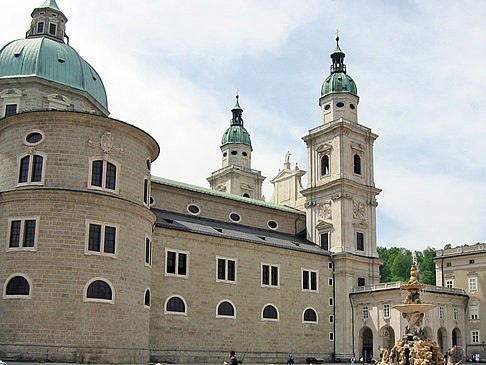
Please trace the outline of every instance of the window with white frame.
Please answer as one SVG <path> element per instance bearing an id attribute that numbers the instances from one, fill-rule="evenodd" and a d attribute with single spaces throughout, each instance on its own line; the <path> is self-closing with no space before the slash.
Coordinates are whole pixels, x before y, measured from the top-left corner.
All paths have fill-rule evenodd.
<path id="1" fill-rule="evenodd" d="M 271 287 L 279 287 L 279 266 L 277 265 L 263 264 L 262 262 L 261 267 L 262 280 L 261 284 L 262 286 Z"/>
<path id="2" fill-rule="evenodd" d="M 144 305 L 146 308 L 150 308 L 151 304 L 151 293 L 149 288 L 147 288 L 144 295 Z"/>
<path id="3" fill-rule="evenodd" d="M 175 295 L 170 297 L 166 300 L 166 302 L 164 308 L 164 313 L 166 314 L 183 315 L 187 315 L 187 308 L 185 300 L 181 297 Z"/>
<path id="4" fill-rule="evenodd" d="M 474 343 L 479 343 L 480 341 L 480 331 L 478 330 L 472 330 L 471 333 L 471 342 Z"/>
<path id="5" fill-rule="evenodd" d="M 145 263 L 147 266 L 151 266 L 152 262 L 152 240 L 149 235 L 145 235 Z"/>
<path id="6" fill-rule="evenodd" d="M 469 286 L 469 290 L 470 292 L 477 291 L 477 277 L 469 277 L 468 280 Z"/>
<path id="7" fill-rule="evenodd" d="M 35 152 L 37 153 L 24 155 L 19 157 L 18 166 L 19 166 L 18 173 L 18 177 L 17 186 L 24 185 L 42 185 L 44 182 L 44 176 L 45 154 L 39 152 Z"/>
<path id="8" fill-rule="evenodd" d="M 459 313 L 458 309 L 454 307 L 453 310 L 453 318 L 454 320 L 458 320 L 459 314 Z"/>
<path id="9" fill-rule="evenodd" d="M 117 164 L 113 161 L 108 161 L 101 158 L 96 159 L 90 159 L 90 174 L 88 182 L 88 188 L 94 189 L 105 190 L 114 192 L 118 192 L 118 170 Z"/>
<path id="10" fill-rule="evenodd" d="M 453 288 L 454 286 L 454 281 L 451 279 L 447 279 L 445 282 L 447 288 Z"/>
<path id="11" fill-rule="evenodd" d="M 228 300 L 223 300 L 217 305 L 216 318 L 236 318 L 235 310 L 234 306 L 232 302 Z"/>
<path id="12" fill-rule="evenodd" d="M 383 317 L 386 318 L 390 318 L 390 304 L 384 304 L 383 309 Z"/>
<path id="13" fill-rule="evenodd" d="M 262 312 L 261 319 L 263 320 L 278 321 L 279 317 L 279 313 L 277 307 L 272 304 L 268 304 L 263 307 Z"/>
<path id="14" fill-rule="evenodd" d="M 84 294 L 84 301 L 89 302 L 97 302 L 114 303 L 114 292 L 112 284 L 108 280 L 101 278 L 94 278 L 87 283 L 85 287 Z"/>
<path id="15" fill-rule="evenodd" d="M 333 286 L 333 278 L 328 278 L 328 284 L 329 286 Z"/>
<path id="16" fill-rule="evenodd" d="M 188 277 L 188 269 L 189 253 L 184 251 L 174 250 L 170 249 L 166 249 L 166 266 L 165 275 L 168 276 L 184 277 Z"/>
<path id="17" fill-rule="evenodd" d="M 9 218 L 8 223 L 9 227 L 8 244 L 7 251 L 23 250 L 35 250 L 37 245 L 38 227 L 38 223 L 39 217 L 30 217 L 28 218 Z"/>
<path id="18" fill-rule="evenodd" d="M 98 254 L 110 256 L 114 256 L 116 253 L 117 232 L 118 226 L 117 224 L 107 223 L 97 221 L 87 220 L 86 223 L 86 229 L 87 231 L 86 235 L 85 254 Z"/>
<path id="19" fill-rule="evenodd" d="M 329 306 L 333 306 L 334 304 L 334 299 L 331 297 L 330 297 L 328 302 L 329 304 Z"/>
<path id="20" fill-rule="evenodd" d="M 221 282 L 225 282 L 236 283 L 236 259 L 230 258 L 220 257 L 216 257 L 217 272 L 216 281 Z"/>
<path id="21" fill-rule="evenodd" d="M 318 323 L 318 315 L 314 308 L 308 307 L 310 308 L 306 308 L 303 313 L 303 323 Z"/>
<path id="22" fill-rule="evenodd" d="M 305 291 L 313 291 L 317 292 L 318 290 L 318 270 L 302 269 L 302 290 Z"/>
<path id="23" fill-rule="evenodd" d="M 27 299 L 31 298 L 32 290 L 31 280 L 25 275 L 20 273 L 10 275 L 4 283 L 3 296 L 4 299 Z"/>
<path id="24" fill-rule="evenodd" d="M 334 332 L 329 332 L 329 339 L 330 341 L 334 341 Z"/>
<path id="25" fill-rule="evenodd" d="M 439 307 L 439 317 L 440 319 L 444 319 L 444 307 L 440 306 Z"/>
<path id="26" fill-rule="evenodd" d="M 334 323 L 334 315 L 329 315 L 329 323 L 332 323 L 330 324 Z"/>
<path id="27" fill-rule="evenodd" d="M 362 318 L 364 319 L 368 319 L 369 317 L 369 310 L 368 306 L 363 306 L 362 309 Z"/>
<path id="28" fill-rule="evenodd" d="M 469 307 L 470 319 L 475 320 L 479 319 L 479 305 L 470 305 Z"/>

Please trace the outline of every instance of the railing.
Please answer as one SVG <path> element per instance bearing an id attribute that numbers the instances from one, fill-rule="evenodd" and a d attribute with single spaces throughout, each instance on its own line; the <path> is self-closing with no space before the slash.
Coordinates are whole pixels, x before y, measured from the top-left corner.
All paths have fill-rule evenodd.
<path id="1" fill-rule="evenodd" d="M 367 127 L 360 125 L 360 124 L 348 121 L 342 118 L 340 118 L 336 120 L 319 126 L 309 130 L 309 134 L 315 133 L 328 128 L 335 125 L 341 124 L 341 123 L 350 125 L 363 131 L 367 133 L 371 133 L 371 129 Z"/>
<path id="2" fill-rule="evenodd" d="M 486 244 L 484 243 L 477 243 L 479 244 L 471 245 L 467 245 L 459 247 L 451 248 L 452 249 L 437 250 L 436 252 L 436 256 L 438 257 L 443 256 L 447 256 L 461 254 L 472 253 L 477 252 L 486 251 Z"/>
<path id="3" fill-rule="evenodd" d="M 370 292 L 375 291 L 388 290 L 400 288 L 400 286 L 405 282 L 388 282 L 386 283 L 379 283 L 372 285 L 363 286 L 357 287 L 352 287 L 352 293 Z M 449 288 L 440 286 L 428 285 L 423 291 L 434 291 L 444 293 L 453 294 L 457 294 L 466 295 L 466 292 L 464 290 L 456 288 Z"/>

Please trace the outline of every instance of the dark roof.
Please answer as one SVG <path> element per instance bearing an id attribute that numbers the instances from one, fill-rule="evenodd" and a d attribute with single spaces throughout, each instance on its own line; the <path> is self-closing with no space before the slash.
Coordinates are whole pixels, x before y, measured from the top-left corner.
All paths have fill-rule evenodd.
<path id="1" fill-rule="evenodd" d="M 151 209 L 157 215 L 156 226 L 159 227 L 206 235 L 260 244 L 269 246 L 306 252 L 323 255 L 330 255 L 329 251 L 323 250 L 322 248 L 306 239 L 305 235 L 293 235 L 275 231 L 257 228 L 229 222 L 225 222 L 206 218 L 178 213 L 157 209 Z"/>

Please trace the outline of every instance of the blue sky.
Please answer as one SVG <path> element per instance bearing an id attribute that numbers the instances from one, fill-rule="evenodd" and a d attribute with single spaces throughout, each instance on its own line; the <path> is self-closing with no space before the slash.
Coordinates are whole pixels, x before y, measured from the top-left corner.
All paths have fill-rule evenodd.
<path id="1" fill-rule="evenodd" d="M 306 149 L 301 137 L 321 122 L 318 100 L 321 85 L 328 73 L 336 29 L 340 30 L 340 44 L 345 53 L 348 72 L 357 83 L 359 97 L 359 120 L 380 136 L 375 143 L 375 185 L 384 190 L 378 197 L 378 245 L 394 245 L 417 249 L 486 241 L 486 142 L 486 66 L 486 2 L 482 1 L 240 1 L 82 0 L 56 0 L 68 19 L 67 27 L 71 45 L 100 73 L 107 90 L 111 116 L 134 124 L 150 133 L 161 145 L 161 155 L 153 165 L 153 174 L 206 187 L 206 177 L 220 166 L 219 142 L 228 125 L 236 89 L 240 90 L 245 123 L 253 142 L 252 166 L 268 178 L 263 186 L 266 199 L 272 195 L 271 180 L 283 165 L 285 151 L 290 150 L 292 162 L 307 170 Z M 1 43 L 23 37 L 30 23 L 30 12 L 41 0 L 23 0 L 12 5 L 2 26 Z"/>

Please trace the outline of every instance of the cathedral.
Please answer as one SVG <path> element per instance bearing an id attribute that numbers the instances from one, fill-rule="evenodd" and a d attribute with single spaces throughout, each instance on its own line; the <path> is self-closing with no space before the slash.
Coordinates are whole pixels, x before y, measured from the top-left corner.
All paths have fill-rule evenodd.
<path id="1" fill-rule="evenodd" d="M 268 203 L 262 196 L 263 174 L 251 165 L 252 143 L 238 95 L 231 111 L 230 123 L 221 140 L 221 167 L 208 175 L 206 188 L 151 175 L 151 168 L 161 152 L 157 141 L 135 125 L 109 117 L 106 91 L 98 72 L 71 47 L 65 30 L 68 19 L 54 0 L 48 0 L 33 10 L 31 23 L 25 38 L 12 41 L 0 49 L 0 236 L 5 249 L 0 250 L 0 282 L 3 291 L 0 306 L 0 358 L 24 361 L 143 363 L 154 361 L 185 363 L 221 363 L 230 348 L 252 363 L 285 362 L 290 354 L 299 362 L 310 356 L 330 361 L 347 361 L 351 358 L 378 359 L 381 347 L 390 349 L 405 332 L 405 321 L 392 306 L 403 301 L 399 283 L 380 283 L 376 233 L 377 197 L 381 190 L 374 185 L 373 145 L 378 135 L 358 121 L 358 87 L 347 71 L 338 36 L 331 56 L 330 75 L 323 81 L 318 101 L 323 115 L 320 125 L 310 127 L 303 139 L 308 151 L 307 171 L 291 167 L 289 153 L 285 156 L 283 167 L 271 181 L 275 192 Z M 445 351 L 453 345 L 460 346 L 463 355 L 485 354 L 481 325 L 486 246 L 478 245 L 437 252 L 437 285 L 424 288 L 423 301 L 438 305 L 425 317 L 424 330 Z"/>

